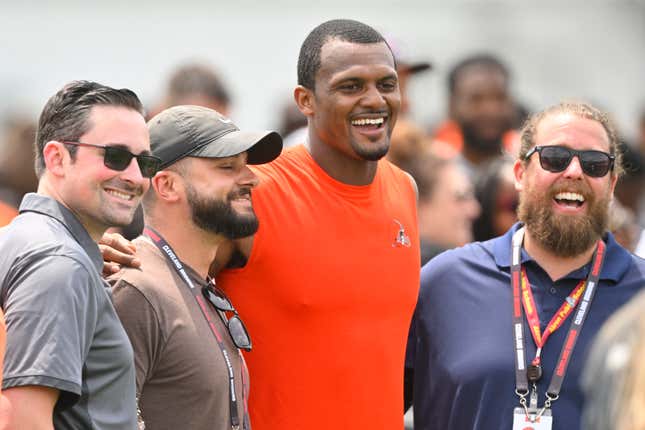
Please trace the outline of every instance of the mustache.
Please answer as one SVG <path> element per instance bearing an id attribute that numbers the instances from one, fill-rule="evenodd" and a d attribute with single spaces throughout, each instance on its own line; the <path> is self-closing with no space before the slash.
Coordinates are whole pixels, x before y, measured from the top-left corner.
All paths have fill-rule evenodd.
<path id="1" fill-rule="evenodd" d="M 554 184 L 550 187 L 549 194 L 550 198 L 554 198 L 558 194 L 562 192 L 572 192 L 580 194 L 585 198 L 585 201 L 592 200 L 594 196 L 589 186 L 585 183 L 581 181 L 563 180 Z"/>
<path id="2" fill-rule="evenodd" d="M 239 198 L 251 198 L 252 193 L 251 188 L 252 187 L 241 187 L 236 190 L 230 192 L 227 196 L 227 200 L 230 201 Z"/>

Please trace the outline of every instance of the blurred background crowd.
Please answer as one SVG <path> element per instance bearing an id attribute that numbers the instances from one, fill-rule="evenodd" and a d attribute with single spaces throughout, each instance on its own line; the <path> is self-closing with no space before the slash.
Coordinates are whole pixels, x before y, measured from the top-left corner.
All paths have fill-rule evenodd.
<path id="1" fill-rule="evenodd" d="M 645 93 L 639 90 L 645 71 L 645 0 L 567 2 L 455 1 L 448 4 L 436 1 L 372 2 L 369 7 L 332 1 L 306 5 L 291 0 L 268 3 L 188 1 L 177 3 L 153 1 L 84 3 L 77 0 L 60 0 L 43 5 L 15 3 L 1 5 L 0 26 L 5 34 L 0 49 L 5 60 L 0 75 L 0 225 L 10 219 L 25 192 L 36 190 L 32 150 L 37 113 L 48 95 L 71 79 L 89 79 L 134 89 L 146 103 L 149 116 L 176 104 L 196 104 L 213 108 L 233 118 L 243 128 L 276 128 L 285 138 L 286 147 L 305 141 L 305 119 L 292 101 L 298 43 L 312 26 L 327 18 L 346 17 L 365 21 L 385 33 L 397 57 L 404 111 L 394 131 L 389 158 L 416 178 L 420 190 L 419 215 L 423 263 L 441 251 L 475 240 L 485 240 L 505 232 L 514 221 L 517 198 L 513 185 L 512 166 L 518 143 L 518 130 L 529 112 L 564 99 L 587 100 L 611 112 L 621 134 L 627 170 L 617 187 L 612 227 L 623 246 L 634 251 L 645 222 L 644 172 L 645 136 Z"/>

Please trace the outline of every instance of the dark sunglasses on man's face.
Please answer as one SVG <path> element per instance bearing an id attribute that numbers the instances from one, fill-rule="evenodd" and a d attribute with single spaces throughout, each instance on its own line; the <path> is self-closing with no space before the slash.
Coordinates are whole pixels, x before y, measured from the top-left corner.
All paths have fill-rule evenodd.
<path id="1" fill-rule="evenodd" d="M 614 167 L 615 156 L 601 151 L 593 150 L 584 150 L 580 151 L 561 146 L 536 146 L 527 152 L 524 160 L 528 160 L 536 151 L 539 155 L 540 166 L 545 170 L 556 173 L 564 171 L 570 164 L 574 156 L 577 156 L 582 169 L 585 174 L 591 177 L 603 177 Z"/>
<path id="2" fill-rule="evenodd" d="M 205 286 L 202 288 L 202 292 L 205 298 L 218 310 L 222 312 L 233 312 L 234 314 L 231 318 L 227 319 L 221 314 L 224 320 L 234 344 L 239 348 L 250 352 L 252 348 L 250 337 L 246 328 L 240 317 L 228 298 L 225 294 L 211 283 L 209 287 Z"/>
<path id="3" fill-rule="evenodd" d="M 161 163 L 160 159 L 151 155 L 140 154 L 136 155 L 123 148 L 116 146 L 99 145 L 72 141 L 63 141 L 62 143 L 69 145 L 99 148 L 104 149 L 104 165 L 109 168 L 116 171 L 123 171 L 130 165 L 132 158 L 136 158 L 140 170 L 143 177 L 148 178 L 152 178 L 160 168 Z"/>

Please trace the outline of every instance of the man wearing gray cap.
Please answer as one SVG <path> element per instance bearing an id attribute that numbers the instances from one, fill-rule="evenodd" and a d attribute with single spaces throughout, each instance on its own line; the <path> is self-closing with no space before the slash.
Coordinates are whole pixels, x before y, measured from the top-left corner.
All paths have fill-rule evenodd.
<path id="1" fill-rule="evenodd" d="M 115 307 L 135 350 L 136 383 L 141 417 L 149 429 L 249 429 L 250 425 L 246 407 L 249 384 L 247 370 L 239 349 L 251 350 L 251 341 L 243 324 L 229 300 L 206 275 L 221 242 L 254 234 L 259 225 L 251 204 L 251 191 L 259 180 L 246 164 L 264 164 L 277 157 L 282 149 L 281 137 L 275 132 L 256 133 L 239 131 L 232 122 L 215 111 L 198 106 L 176 106 L 160 113 L 148 122 L 152 152 L 162 160 L 161 170 L 151 179 L 152 187 L 143 200 L 145 225 L 144 234 L 134 241 L 141 268 L 125 268 L 111 277 Z"/>

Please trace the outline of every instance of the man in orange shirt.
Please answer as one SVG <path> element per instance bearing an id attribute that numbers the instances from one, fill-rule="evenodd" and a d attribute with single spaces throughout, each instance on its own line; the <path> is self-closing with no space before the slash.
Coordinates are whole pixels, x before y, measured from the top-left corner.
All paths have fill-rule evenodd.
<path id="1" fill-rule="evenodd" d="M 260 224 L 256 235 L 232 243 L 228 250 L 221 244 L 211 270 L 244 319 L 254 341 L 253 352 L 245 355 L 251 379 L 249 409 L 254 430 L 300 429 L 313 430 L 346 429 L 403 430 L 403 370 L 407 335 L 418 292 L 420 265 L 416 207 L 416 185 L 410 176 L 383 158 L 389 149 L 391 133 L 400 109 L 400 94 L 394 57 L 383 36 L 369 26 L 353 20 L 331 20 L 316 27 L 302 44 L 298 64 L 298 85 L 294 91 L 295 102 L 308 121 L 308 143 L 291 148 L 274 161 L 254 169 L 261 182 L 253 192 L 253 206 Z M 107 251 L 104 257 L 126 264 L 133 264 L 130 257 Z M 112 237 L 106 241 L 117 246 Z"/>
<path id="2" fill-rule="evenodd" d="M 238 268 L 220 272 L 217 281 L 236 304 L 254 340 L 254 351 L 246 355 L 251 379 L 249 406 L 254 430 L 293 429 L 321 430 L 358 428 L 391 430 L 403 428 L 403 368 L 406 338 L 419 284 L 419 248 L 415 202 L 415 185 L 408 175 L 384 159 L 400 106 L 398 78 L 393 54 L 382 36 L 368 25 L 349 20 L 332 20 L 315 28 L 303 43 L 298 63 L 298 85 L 293 93 L 296 103 L 308 121 L 308 143 L 287 151 L 275 161 L 255 169 L 261 183 L 253 193 L 253 204 L 261 226 L 253 238 L 240 241 L 233 260 Z M 214 268 L 220 267 L 225 257 L 220 248 Z"/>

